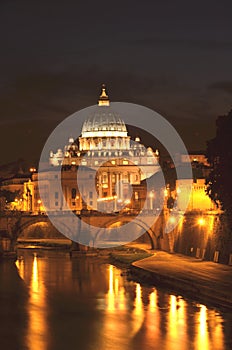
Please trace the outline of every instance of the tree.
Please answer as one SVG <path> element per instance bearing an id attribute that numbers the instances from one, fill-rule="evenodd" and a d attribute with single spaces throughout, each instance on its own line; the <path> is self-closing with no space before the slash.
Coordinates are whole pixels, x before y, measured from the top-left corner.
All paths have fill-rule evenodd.
<path id="1" fill-rule="evenodd" d="M 215 202 L 218 207 L 220 206 L 225 212 L 227 214 L 231 217 L 232 213 L 232 146 L 232 109 L 227 115 L 218 117 L 216 121 L 216 137 L 211 140 L 207 142 L 207 150 L 206 155 L 211 168 L 211 171 L 208 177 L 206 182 L 207 186 L 207 192 L 210 198 Z"/>
<path id="2" fill-rule="evenodd" d="M 4 197 L 7 201 L 8 202 L 13 202 L 18 195 L 19 197 L 20 192 L 19 190 L 12 192 L 8 190 L 0 190 L 0 197 Z"/>

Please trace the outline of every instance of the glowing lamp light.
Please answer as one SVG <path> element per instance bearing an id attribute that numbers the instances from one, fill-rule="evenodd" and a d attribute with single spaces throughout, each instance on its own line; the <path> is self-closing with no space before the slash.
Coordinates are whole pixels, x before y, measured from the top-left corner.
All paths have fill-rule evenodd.
<path id="1" fill-rule="evenodd" d="M 169 222 L 173 224 L 176 222 L 176 218 L 172 216 L 172 217 L 169 218 Z"/>
<path id="2" fill-rule="evenodd" d="M 201 226 L 202 226 L 206 223 L 205 222 L 204 218 L 199 218 L 198 220 L 198 224 Z"/>

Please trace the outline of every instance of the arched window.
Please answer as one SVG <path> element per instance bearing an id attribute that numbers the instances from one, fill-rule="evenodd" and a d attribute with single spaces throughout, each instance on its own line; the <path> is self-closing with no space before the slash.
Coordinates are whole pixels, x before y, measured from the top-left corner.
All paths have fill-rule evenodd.
<path id="1" fill-rule="evenodd" d="M 102 176 L 102 183 L 108 183 L 108 174 L 107 173 L 103 173 Z"/>

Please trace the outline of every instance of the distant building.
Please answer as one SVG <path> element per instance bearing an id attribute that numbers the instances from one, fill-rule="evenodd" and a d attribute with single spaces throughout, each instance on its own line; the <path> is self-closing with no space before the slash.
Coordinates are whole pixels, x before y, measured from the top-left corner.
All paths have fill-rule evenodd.
<path id="1" fill-rule="evenodd" d="M 188 198 L 185 198 L 183 194 L 185 193 L 187 194 L 190 189 L 191 193 L 189 199 L 189 203 L 187 209 L 187 211 L 195 211 L 193 210 L 202 211 L 206 211 L 215 210 L 217 209 L 215 204 L 206 193 L 206 188 L 205 179 L 196 179 L 196 182 L 192 181 L 192 184 L 189 185 L 189 180 L 184 179 L 180 179 L 176 181 L 176 189 L 175 194 L 177 201 L 177 209 L 181 210 L 186 207 L 185 206 L 185 200 Z M 178 197 L 179 193 L 183 193 L 181 197 Z M 182 202 L 181 200 L 180 198 L 182 198 Z"/>
<path id="2" fill-rule="evenodd" d="M 205 155 L 203 152 L 191 152 L 187 155 L 181 155 L 181 163 L 185 163 L 189 161 L 190 159 L 190 161 L 193 165 L 200 164 L 204 166 L 209 167 L 209 164 Z"/>
<path id="3" fill-rule="evenodd" d="M 10 210 L 20 210 L 20 211 L 24 210 L 23 193 L 24 195 L 24 186 L 25 182 L 28 182 L 30 178 L 30 174 L 18 174 L 13 177 L 1 181 L 0 190 L 3 191 L 8 191 L 15 195 L 14 196 L 10 202 L 6 202 L 4 208 Z"/>

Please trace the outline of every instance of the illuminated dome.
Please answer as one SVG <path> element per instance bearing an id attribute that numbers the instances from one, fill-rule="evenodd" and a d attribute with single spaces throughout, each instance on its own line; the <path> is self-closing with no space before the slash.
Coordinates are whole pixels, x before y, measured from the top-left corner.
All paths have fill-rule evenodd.
<path id="1" fill-rule="evenodd" d="M 106 90 L 105 85 L 102 85 L 102 89 L 100 97 L 98 101 L 98 105 L 94 113 L 87 118 L 83 125 L 82 130 L 81 137 L 79 137 L 79 145 L 80 151 L 93 150 L 102 150 L 123 149 L 128 150 L 130 147 L 130 138 L 128 135 L 126 126 L 124 122 L 119 115 L 112 110 Z"/>
<path id="2" fill-rule="evenodd" d="M 98 111 L 84 122 L 82 129 L 82 137 L 93 137 L 112 136 L 127 137 L 127 129 L 125 124 L 121 118 L 113 112 L 107 109 L 110 107 L 99 107 L 99 113 Z"/>
<path id="3" fill-rule="evenodd" d="M 127 129 L 125 124 L 118 114 L 117 114 L 111 109 L 108 96 L 106 93 L 106 89 L 104 83 L 102 86 L 102 91 L 98 102 L 98 106 L 95 113 L 88 118 L 83 124 L 81 136 L 84 137 L 127 137 Z"/>

